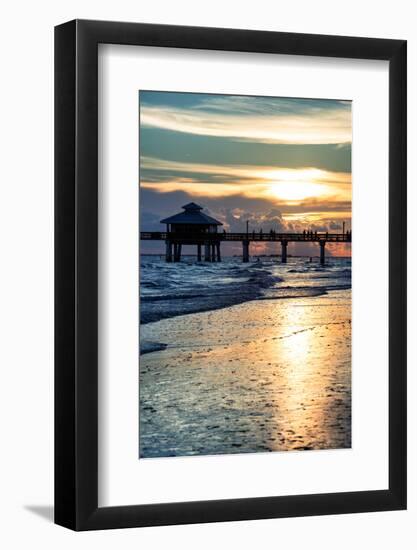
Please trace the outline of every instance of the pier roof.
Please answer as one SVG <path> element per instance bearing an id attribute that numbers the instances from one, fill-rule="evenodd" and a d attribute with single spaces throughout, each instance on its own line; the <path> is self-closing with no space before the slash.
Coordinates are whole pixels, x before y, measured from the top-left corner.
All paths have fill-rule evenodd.
<path id="1" fill-rule="evenodd" d="M 159 223 L 170 224 L 212 225 L 223 225 L 222 223 L 201 211 L 204 209 L 195 203 L 193 202 L 183 206 L 184 211 L 170 217 L 164 219 Z"/>

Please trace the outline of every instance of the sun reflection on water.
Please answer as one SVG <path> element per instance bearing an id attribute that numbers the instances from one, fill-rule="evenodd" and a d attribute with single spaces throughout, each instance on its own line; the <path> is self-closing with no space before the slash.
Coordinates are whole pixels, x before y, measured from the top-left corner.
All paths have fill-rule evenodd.
<path id="1" fill-rule="evenodd" d="M 223 310 L 202 314 L 205 323 L 198 322 L 198 316 L 185 317 L 183 326 L 171 335 L 173 342 L 183 341 L 183 350 L 168 347 L 164 353 L 165 361 L 161 364 L 156 353 L 142 356 L 141 377 L 147 381 L 140 399 L 144 405 L 141 412 L 144 448 L 163 456 L 174 454 L 217 454 L 222 453 L 347 448 L 350 444 L 350 304 L 322 298 L 279 301 L 249 302 L 231 309 L 225 314 Z M 203 325 L 206 333 L 206 346 L 194 348 L 197 336 Z M 165 322 L 160 322 L 159 330 L 165 330 Z"/>

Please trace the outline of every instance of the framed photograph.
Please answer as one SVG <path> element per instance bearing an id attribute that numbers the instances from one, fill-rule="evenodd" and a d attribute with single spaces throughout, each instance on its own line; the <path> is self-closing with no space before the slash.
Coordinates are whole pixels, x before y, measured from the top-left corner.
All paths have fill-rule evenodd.
<path id="1" fill-rule="evenodd" d="M 406 509 L 406 41 L 394 40 L 76 20 L 55 27 L 56 354 L 55 371 L 55 523 L 76 530 L 86 530 Z"/>

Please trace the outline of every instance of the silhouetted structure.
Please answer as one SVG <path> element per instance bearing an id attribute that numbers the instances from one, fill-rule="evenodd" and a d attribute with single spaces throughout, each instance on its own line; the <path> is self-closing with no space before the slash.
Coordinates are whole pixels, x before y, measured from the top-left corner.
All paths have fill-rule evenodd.
<path id="1" fill-rule="evenodd" d="M 144 231 L 140 233 L 141 240 L 163 240 L 166 244 L 166 262 L 180 261 L 182 244 L 197 245 L 197 252 L 198 260 L 201 261 L 201 248 L 203 244 L 205 248 L 204 261 L 221 261 L 220 246 L 221 241 L 234 242 L 238 241 L 242 242 L 242 262 L 249 262 L 249 250 L 251 242 L 281 242 L 281 263 L 287 263 L 287 248 L 289 242 L 317 242 L 320 247 L 320 264 L 325 264 L 325 243 L 346 243 L 351 242 L 352 232 L 335 233 L 306 231 L 299 233 L 279 233 L 272 231 L 265 233 L 261 230 L 257 232 L 253 231 L 249 232 L 248 227 L 246 233 L 229 233 L 225 231 L 218 233 L 218 228 L 222 223 L 202 212 L 202 207 L 192 202 L 182 207 L 185 211 L 160 221 L 166 225 L 166 232 L 148 232 Z"/>
<path id="2" fill-rule="evenodd" d="M 203 244 L 205 248 L 205 261 L 221 261 L 220 248 L 220 240 L 217 231 L 218 227 L 224 224 L 202 212 L 203 208 L 195 203 L 192 202 L 183 206 L 184 211 L 160 221 L 167 227 L 164 239 L 166 243 L 166 262 L 180 261 L 181 255 L 182 245 L 188 244 L 197 245 L 197 251 L 198 261 L 201 261 L 201 248 Z"/>

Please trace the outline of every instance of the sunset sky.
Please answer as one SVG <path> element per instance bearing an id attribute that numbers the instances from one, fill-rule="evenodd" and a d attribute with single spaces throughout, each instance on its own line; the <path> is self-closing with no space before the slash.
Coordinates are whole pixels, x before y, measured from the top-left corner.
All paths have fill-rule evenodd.
<path id="1" fill-rule="evenodd" d="M 301 231 L 305 230 L 339 232 L 344 220 L 349 230 L 351 218 L 351 148 L 352 134 L 350 101 L 220 95 L 140 91 L 140 188 L 141 230 L 164 230 L 164 226 L 159 223 L 162 218 L 179 212 L 184 204 L 193 201 L 204 207 L 204 211 L 223 223 L 225 231 L 245 231 L 247 219 L 251 230 Z M 289 254 L 319 254 L 315 244 L 292 244 Z M 350 255 L 350 245 L 337 245 L 328 248 L 331 255 Z M 259 243 L 250 253 L 276 253 L 279 251 Z M 156 243 L 147 243 L 141 252 L 159 252 L 163 249 Z"/>

